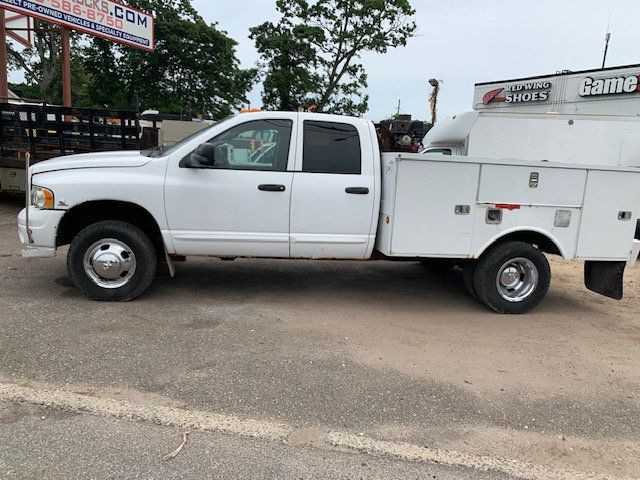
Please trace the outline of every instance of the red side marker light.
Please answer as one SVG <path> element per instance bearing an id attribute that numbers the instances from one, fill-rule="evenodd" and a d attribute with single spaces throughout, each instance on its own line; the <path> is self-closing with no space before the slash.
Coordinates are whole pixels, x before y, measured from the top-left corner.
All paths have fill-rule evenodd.
<path id="1" fill-rule="evenodd" d="M 507 210 L 511 211 L 514 210 L 518 210 L 522 207 L 521 206 L 520 204 L 512 204 L 503 203 L 499 204 L 496 204 L 494 208 Z"/>

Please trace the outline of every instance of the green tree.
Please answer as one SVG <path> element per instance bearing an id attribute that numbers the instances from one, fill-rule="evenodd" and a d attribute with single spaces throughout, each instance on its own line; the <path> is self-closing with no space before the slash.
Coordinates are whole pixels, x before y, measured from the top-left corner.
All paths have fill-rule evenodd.
<path id="1" fill-rule="evenodd" d="M 36 20 L 35 24 L 34 49 L 19 49 L 8 43 L 9 69 L 14 70 L 22 70 L 25 77 L 25 83 L 21 85 L 13 85 L 14 89 L 23 92 L 23 96 L 56 104 L 62 103 L 61 43 L 61 35 L 59 26 Z M 87 76 L 81 57 L 78 53 L 78 43 L 83 35 L 72 33 L 71 40 L 73 46 L 71 62 L 72 82 L 77 87 L 72 91 L 74 104 L 83 104 L 87 102 L 86 92 Z"/>
<path id="2" fill-rule="evenodd" d="M 105 108 L 128 109 L 132 100 L 127 96 L 124 78 L 120 70 L 121 66 L 119 62 L 117 49 L 111 41 L 98 38 L 92 38 L 89 45 L 84 48 L 82 52 L 83 65 L 88 73 L 88 84 L 87 88 L 88 104 L 95 107 Z"/>
<path id="3" fill-rule="evenodd" d="M 133 97 L 138 97 L 142 108 L 155 108 L 164 113 L 178 113 L 189 110 L 215 118 L 225 117 L 241 107 L 256 78 L 256 71 L 241 69 L 235 51 L 237 43 L 213 24 L 207 23 L 195 10 L 190 0 L 127 0 L 123 3 L 155 13 L 156 51 L 148 52 L 81 34 L 73 33 L 72 64 L 73 96 L 74 105 L 106 108 L 130 108 Z M 11 67 L 24 70 L 27 86 L 37 85 L 43 99 L 53 103 L 61 103 L 60 35 L 57 27 L 42 23 L 45 28 L 35 34 L 36 48 L 32 51 L 10 51 Z"/>
<path id="4" fill-rule="evenodd" d="M 242 106 L 255 80 L 256 70 L 242 70 L 235 54 L 236 42 L 217 28 L 215 24 L 208 24 L 193 7 L 190 0 L 128 0 L 128 5 L 155 12 L 156 51 L 148 52 L 116 45 L 116 70 L 122 77 L 127 98 L 138 97 L 143 108 L 155 108 L 163 112 L 178 113 L 188 109 L 216 118 L 227 116 Z M 94 51 L 87 51 L 87 57 L 93 56 Z"/>
<path id="5" fill-rule="evenodd" d="M 264 107 L 272 110 L 295 111 L 301 106 L 315 102 L 314 94 L 321 88 L 321 76 L 315 72 L 317 65 L 317 57 L 315 49 L 307 42 L 296 37 L 293 33 L 293 25 L 284 17 L 277 26 L 270 22 L 265 23 L 250 29 L 250 38 L 255 40 L 257 50 L 262 58 L 259 66 L 268 72 L 263 78 L 263 91 L 262 98 Z"/>
<path id="6" fill-rule="evenodd" d="M 364 91 L 367 86 L 367 74 L 360 60 L 362 54 L 367 52 L 386 53 L 388 49 L 406 45 L 407 40 L 413 35 L 416 27 L 412 17 L 415 13 L 408 0 L 317 0 L 310 2 L 306 0 L 276 0 L 276 7 L 282 16 L 276 28 L 268 22 L 253 28 L 251 32 L 262 59 L 261 66 L 266 67 L 264 96 L 265 104 L 287 105 L 288 99 L 282 92 L 295 92 L 289 94 L 295 101 L 313 99 L 316 111 L 352 114 L 363 114 L 368 108 L 368 97 Z M 291 53 L 297 46 L 304 46 L 303 64 L 296 63 L 298 59 Z M 310 72 L 305 73 L 295 66 L 306 67 Z"/>

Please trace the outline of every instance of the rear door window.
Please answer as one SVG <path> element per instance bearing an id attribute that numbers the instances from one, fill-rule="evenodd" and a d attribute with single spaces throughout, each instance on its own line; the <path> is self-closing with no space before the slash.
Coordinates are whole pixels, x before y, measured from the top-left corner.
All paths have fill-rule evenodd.
<path id="1" fill-rule="evenodd" d="M 360 138 L 356 127 L 345 123 L 318 121 L 304 121 L 304 127 L 303 160 L 302 171 L 313 173 L 346 174 L 361 174 L 361 151 Z"/>

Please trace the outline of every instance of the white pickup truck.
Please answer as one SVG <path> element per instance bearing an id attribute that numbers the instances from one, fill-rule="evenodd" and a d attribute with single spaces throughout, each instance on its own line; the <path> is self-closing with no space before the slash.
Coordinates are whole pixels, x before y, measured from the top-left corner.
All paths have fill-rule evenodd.
<path id="1" fill-rule="evenodd" d="M 165 260 L 173 276 L 173 259 L 184 256 L 301 258 L 320 259 L 416 259 L 428 264 L 447 258 L 462 267 L 464 283 L 472 295 L 497 312 L 522 314 L 537 305 L 547 293 L 551 276 L 545 253 L 585 261 L 585 283 L 588 288 L 609 297 L 621 299 L 624 269 L 635 262 L 640 244 L 633 236 L 640 205 L 640 172 L 636 169 L 450 156 L 380 153 L 375 125 L 365 119 L 309 113 L 265 112 L 235 115 L 166 149 L 68 156 L 39 163 L 29 169 L 30 202 L 17 218 L 24 257 L 53 257 L 60 246 L 70 244 L 66 262 L 71 278 L 91 300 L 124 301 L 138 298 L 153 282 L 159 260 Z"/>

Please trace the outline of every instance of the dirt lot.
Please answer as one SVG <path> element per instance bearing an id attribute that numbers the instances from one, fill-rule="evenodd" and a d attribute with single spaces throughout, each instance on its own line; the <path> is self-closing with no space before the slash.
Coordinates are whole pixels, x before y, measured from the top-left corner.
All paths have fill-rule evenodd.
<path id="1" fill-rule="evenodd" d="M 54 259 L 22 260 L 14 221 L 21 202 L 0 198 L 0 478 L 200 478 L 216 474 L 215 478 L 640 478 L 640 267 L 627 271 L 625 299 L 618 303 L 584 290 L 581 265 L 552 259 L 553 284 L 547 300 L 534 313 L 517 317 L 496 315 L 467 297 L 458 274 L 435 274 L 414 263 L 241 260 L 232 262 L 204 259 L 179 264 L 175 280 L 163 273 L 143 299 L 127 304 L 92 303 L 82 298 L 66 277 L 64 254 Z M 193 432 L 176 460 L 162 461 L 162 456 L 176 448 L 187 430 Z"/>

